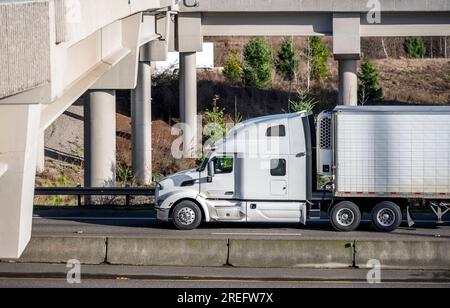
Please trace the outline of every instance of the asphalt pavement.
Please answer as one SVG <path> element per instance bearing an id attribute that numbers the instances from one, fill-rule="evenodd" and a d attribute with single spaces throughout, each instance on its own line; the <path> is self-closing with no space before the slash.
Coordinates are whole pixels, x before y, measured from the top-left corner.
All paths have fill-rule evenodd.
<path id="1" fill-rule="evenodd" d="M 270 289 L 274 288 L 347 287 L 371 288 L 375 287 L 386 288 L 398 287 L 409 288 L 450 288 L 450 271 L 412 271 L 382 270 L 380 283 L 372 284 L 367 283 L 367 270 L 355 269 L 340 269 L 336 270 L 314 269 L 298 269 L 226 268 L 143 267 L 102 265 L 81 265 L 81 282 L 74 284 L 69 284 L 66 279 L 68 270 L 65 264 L 26 264 L 0 263 L 0 288 L 19 287 L 23 288 L 48 287 L 75 288 L 110 287 L 133 288 L 141 287 L 162 288 L 258 288 Z"/>
<path id="2" fill-rule="evenodd" d="M 450 215 L 446 217 L 445 223 L 441 225 L 436 224 L 434 215 L 430 213 L 415 214 L 416 224 L 413 228 L 409 228 L 405 221 L 399 229 L 391 233 L 378 233 L 371 225 L 369 217 L 365 217 L 363 222 L 357 231 L 348 233 L 341 233 L 334 230 L 326 217 L 320 220 L 308 221 L 307 225 L 287 223 L 204 223 L 197 230 L 189 231 L 178 231 L 169 223 L 156 221 L 154 209 L 146 209 L 68 208 L 35 208 L 33 223 L 33 235 L 50 235 L 65 236 L 77 234 L 100 236 L 182 238 L 238 238 L 261 239 L 293 239 L 374 240 L 437 240 L 450 239 Z"/>

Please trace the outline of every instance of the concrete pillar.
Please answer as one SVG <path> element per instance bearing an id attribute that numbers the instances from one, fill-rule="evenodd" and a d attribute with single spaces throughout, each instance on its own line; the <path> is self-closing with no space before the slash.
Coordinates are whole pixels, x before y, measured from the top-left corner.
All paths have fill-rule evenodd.
<path id="1" fill-rule="evenodd" d="M 45 133 L 40 131 L 37 144 L 37 154 L 36 171 L 37 173 L 41 173 L 45 171 Z"/>
<path id="2" fill-rule="evenodd" d="M 114 187 L 116 183 L 116 97 L 115 90 L 91 90 L 85 100 L 85 119 L 84 123 L 85 127 L 84 135 L 85 145 L 85 187 Z"/>
<path id="3" fill-rule="evenodd" d="M 23 104 L 13 105 L 0 104 L 0 169 L 0 223 L 0 258 L 18 258 L 22 253 L 31 237 L 31 230 L 37 154 L 37 143 L 40 127 L 41 105 L 27 105 Z"/>
<path id="4" fill-rule="evenodd" d="M 339 60 L 339 104 L 344 105 L 358 106 L 358 89 L 357 66 L 357 60 L 347 59 Z"/>
<path id="5" fill-rule="evenodd" d="M 151 105 L 152 101 L 151 94 L 151 64 L 148 62 L 141 62 L 139 65 L 137 85 L 136 89 L 132 91 L 131 109 L 132 119 L 132 162 L 135 179 L 139 185 L 150 185 L 152 181 L 152 112 Z"/>
<path id="6" fill-rule="evenodd" d="M 180 120 L 181 124 L 186 122 L 185 113 L 185 57 L 181 54 L 183 53 L 179 53 L 179 102 Z"/>
<path id="7" fill-rule="evenodd" d="M 180 52 L 180 75 L 184 77 L 180 79 L 180 102 L 183 106 L 182 110 L 183 112 L 183 123 L 186 125 L 183 133 L 183 141 L 185 153 L 185 157 L 195 157 L 195 154 L 197 142 L 197 79 L 196 56 L 196 52 Z"/>

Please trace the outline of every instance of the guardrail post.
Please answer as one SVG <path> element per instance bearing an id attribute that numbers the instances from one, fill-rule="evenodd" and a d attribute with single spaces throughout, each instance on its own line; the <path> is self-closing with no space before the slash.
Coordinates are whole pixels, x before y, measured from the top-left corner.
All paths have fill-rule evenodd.
<path id="1" fill-rule="evenodd" d="M 77 195 L 77 206 L 80 207 L 81 207 L 82 203 L 81 205 L 81 195 L 79 192 Z M 77 184 L 77 188 L 81 188 L 81 187 L 80 183 L 78 186 Z"/>

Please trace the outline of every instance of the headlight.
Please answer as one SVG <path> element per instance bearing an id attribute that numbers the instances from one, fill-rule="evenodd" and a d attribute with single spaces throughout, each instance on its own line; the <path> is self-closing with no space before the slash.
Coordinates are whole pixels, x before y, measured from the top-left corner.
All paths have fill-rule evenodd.
<path id="1" fill-rule="evenodd" d="M 164 200 L 161 199 L 157 201 L 157 205 L 160 206 L 161 206 L 164 201 Z"/>

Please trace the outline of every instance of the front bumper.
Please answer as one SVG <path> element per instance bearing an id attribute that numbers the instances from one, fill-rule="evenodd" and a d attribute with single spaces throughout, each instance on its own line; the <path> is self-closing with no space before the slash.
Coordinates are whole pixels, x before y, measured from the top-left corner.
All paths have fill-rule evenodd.
<path id="1" fill-rule="evenodd" d="M 169 221 L 169 217 L 170 209 L 156 208 L 157 215 L 156 216 L 156 217 L 158 220 L 167 222 Z"/>

